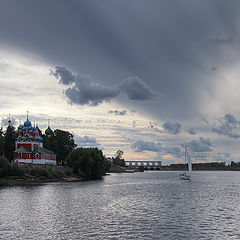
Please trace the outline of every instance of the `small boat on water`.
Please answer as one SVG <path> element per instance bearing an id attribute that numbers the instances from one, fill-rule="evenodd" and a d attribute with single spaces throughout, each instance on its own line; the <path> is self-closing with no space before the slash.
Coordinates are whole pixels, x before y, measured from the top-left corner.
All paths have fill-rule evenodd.
<path id="1" fill-rule="evenodd" d="M 187 150 L 187 146 L 185 146 L 185 172 L 180 174 L 179 176 L 181 180 L 189 180 L 191 179 L 192 167 L 192 163 L 191 158 Z M 187 172 L 186 166 L 186 162 L 188 162 L 188 170 Z"/>

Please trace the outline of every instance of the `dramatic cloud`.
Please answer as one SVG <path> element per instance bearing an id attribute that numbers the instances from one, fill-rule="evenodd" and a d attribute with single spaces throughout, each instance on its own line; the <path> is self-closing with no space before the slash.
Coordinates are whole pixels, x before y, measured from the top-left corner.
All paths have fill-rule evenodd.
<path id="1" fill-rule="evenodd" d="M 210 139 L 206 139 L 202 137 L 200 137 L 199 140 L 193 140 L 188 144 L 187 144 L 189 147 L 190 151 L 199 153 L 202 152 L 210 152 L 214 150 L 212 148 L 213 146 L 211 142 Z"/>
<path id="2" fill-rule="evenodd" d="M 196 133 L 195 129 L 194 128 L 190 128 L 189 130 L 188 128 L 188 133 L 192 135 L 195 135 Z"/>
<path id="3" fill-rule="evenodd" d="M 108 111 L 109 114 L 122 115 L 126 115 L 127 113 L 127 111 L 125 110 L 112 110 Z"/>
<path id="4" fill-rule="evenodd" d="M 144 140 L 139 140 L 137 141 L 132 144 L 131 143 L 131 148 L 136 152 L 150 151 L 155 152 L 159 152 L 163 149 L 161 144 L 159 143 L 143 141 Z"/>
<path id="5" fill-rule="evenodd" d="M 164 130 L 171 134 L 179 134 L 181 131 L 181 124 L 180 124 L 176 122 L 165 122 L 162 126 Z"/>
<path id="6" fill-rule="evenodd" d="M 122 81 L 119 87 L 121 91 L 126 93 L 129 99 L 134 100 L 144 101 L 148 100 L 152 100 L 157 94 L 144 82 L 139 78 L 137 77 L 130 77 Z"/>
<path id="7" fill-rule="evenodd" d="M 110 89 L 95 83 L 92 78 L 91 76 L 80 74 L 75 75 L 70 72 L 70 71 L 63 67 L 57 67 L 53 70 L 51 70 L 51 75 L 55 76 L 59 81 L 60 84 L 68 85 L 72 85 L 65 90 L 65 94 L 71 103 L 82 105 L 85 105 L 96 106 L 105 101 L 109 101 L 113 98 L 117 96 L 120 92 L 117 90 Z"/>
<path id="8" fill-rule="evenodd" d="M 85 136 L 81 137 L 81 136 L 74 135 L 74 139 L 76 144 L 77 144 L 78 147 L 99 147 L 102 145 L 98 143 L 96 139 L 97 138 L 88 137 L 90 136 Z"/>
<path id="9" fill-rule="evenodd" d="M 71 71 L 64 67 L 57 66 L 53 69 L 50 69 L 50 74 L 58 79 L 59 79 L 59 84 L 70 86 L 65 90 L 65 94 L 71 103 L 82 105 L 87 105 L 96 106 L 100 104 L 105 101 L 107 102 L 119 95 L 120 91 L 127 94 L 128 98 L 131 100 L 136 100 L 141 101 L 152 100 L 157 94 L 144 82 L 140 78 L 136 77 L 130 77 L 122 81 L 119 86 L 119 89 L 110 89 L 94 82 L 93 78 L 91 76 L 80 74 L 75 75 Z M 125 114 L 118 114 L 123 115 Z M 125 112 L 120 112 L 121 113 Z"/>
<path id="10" fill-rule="evenodd" d="M 29 110 L 37 114 L 44 113 L 55 119 L 51 125 L 91 136 L 101 139 L 102 144 L 108 143 L 108 151 L 112 151 L 116 144 L 125 144 L 125 151 L 140 156 L 129 149 L 129 143 L 136 139 L 155 143 L 160 142 L 167 148 L 191 141 L 189 133 L 178 134 L 185 125 L 184 131 L 191 127 L 197 130 L 197 134 L 207 138 L 214 134 L 214 152 L 210 152 L 210 156 L 216 151 L 227 151 L 235 157 L 240 156 L 235 138 L 240 138 L 240 130 L 237 123 L 232 123 L 228 116 L 224 121 L 212 126 L 212 120 L 226 112 L 234 113 L 240 117 L 240 109 L 236 106 L 240 99 L 238 92 L 240 70 L 238 66 L 240 59 L 239 53 L 240 43 L 239 39 L 240 1 L 232 0 L 191 1 L 187 0 L 160 1 L 130 0 L 113 1 L 109 0 L 97 1 L 67 1 L 61 0 L 43 1 L 15 0 L 1 1 L 0 14 L 0 106 L 2 114 L 16 114 Z M 115 129 L 120 126 L 126 129 L 131 141 L 121 142 Z M 119 108 L 129 110 L 125 116 L 108 115 L 107 111 Z M 56 120 L 68 116 L 84 121 L 80 123 L 61 119 L 61 126 Z M 71 107 L 59 96 L 60 88 L 64 89 L 65 99 L 73 105 Z M 170 121 L 172 125 L 166 124 L 164 129 L 152 123 L 157 120 L 160 124 Z M 48 77 L 49 65 L 65 66 L 54 68 Z M 131 116 L 130 109 L 136 109 L 137 114 Z M 111 106 L 99 105 L 112 100 Z M 88 105 L 98 106 L 98 110 L 88 107 Z M 175 122 L 180 122 L 181 126 L 172 126 Z M 162 98 L 158 97 L 161 91 L 165 95 Z M 106 123 L 101 122 L 100 118 L 105 118 Z M 145 152 L 151 157 L 155 154 Z M 44 119 L 40 123 L 45 126 Z M 175 134 L 170 137 L 168 133 Z"/>
<path id="11" fill-rule="evenodd" d="M 225 116 L 219 120 L 219 124 L 221 125 L 215 128 L 212 128 L 212 131 L 219 134 L 219 135 L 223 135 L 227 136 L 231 138 L 240 138 L 240 131 L 239 133 L 240 127 L 240 121 L 236 119 L 236 117 L 232 114 L 225 114 Z"/>
<path id="12" fill-rule="evenodd" d="M 64 67 L 56 66 L 55 69 L 56 70 L 50 69 L 50 75 L 52 75 L 56 77 L 58 80 L 59 78 L 59 83 L 65 85 L 69 85 L 73 84 L 76 80 L 76 76 L 72 73 L 66 68 Z"/>

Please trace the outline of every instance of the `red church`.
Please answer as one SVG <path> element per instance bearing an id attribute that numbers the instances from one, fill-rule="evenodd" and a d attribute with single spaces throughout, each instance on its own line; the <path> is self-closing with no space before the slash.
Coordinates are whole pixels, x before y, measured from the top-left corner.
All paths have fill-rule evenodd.
<path id="1" fill-rule="evenodd" d="M 14 158 L 14 162 L 20 163 L 37 164 L 47 164 L 56 165 L 56 155 L 53 151 L 43 148 L 43 140 L 41 136 L 39 134 L 39 130 L 38 126 L 34 126 L 33 127 L 27 116 L 27 120 L 24 123 L 24 125 L 19 125 L 18 130 L 18 137 L 16 138 L 15 145 Z M 45 132 L 49 137 L 53 132 L 49 126 L 48 127 Z"/>

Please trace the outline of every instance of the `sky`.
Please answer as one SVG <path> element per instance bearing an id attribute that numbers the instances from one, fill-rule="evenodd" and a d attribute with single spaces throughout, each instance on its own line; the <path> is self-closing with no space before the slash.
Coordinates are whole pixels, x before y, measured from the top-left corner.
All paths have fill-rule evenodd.
<path id="1" fill-rule="evenodd" d="M 37 1 L 27 0 L 0 0 L 0 114 L 2 127 L 5 128 L 10 113 L 13 125 L 17 126 L 26 120 L 26 112 L 29 111 L 29 118 L 44 130 L 47 126 L 49 118 L 51 128 L 65 130 L 73 133 L 78 147 L 100 147 L 106 156 L 113 156 L 119 148 L 124 151 L 123 157 L 127 160 L 162 160 L 163 164 L 182 163 L 184 155 L 184 146 L 187 145 L 194 162 L 231 161 L 240 161 L 239 145 L 240 141 L 240 81 L 240 53 L 240 2 L 233 0 L 167 0 L 120 0 L 66 0 Z"/>

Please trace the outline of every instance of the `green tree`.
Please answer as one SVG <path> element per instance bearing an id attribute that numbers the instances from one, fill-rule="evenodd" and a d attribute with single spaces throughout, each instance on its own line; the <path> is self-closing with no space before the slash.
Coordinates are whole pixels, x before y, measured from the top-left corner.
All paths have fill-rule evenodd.
<path id="1" fill-rule="evenodd" d="M 50 135 L 43 134 L 43 143 L 45 148 L 53 151 L 56 153 L 57 163 L 61 163 L 65 165 L 66 164 L 65 160 L 69 154 L 76 146 L 76 145 L 74 142 L 73 135 L 67 131 L 57 129 Z"/>
<path id="2" fill-rule="evenodd" d="M 4 134 L 4 153 L 5 157 L 9 160 L 10 163 L 13 159 L 13 154 L 15 147 L 15 143 L 16 133 L 15 128 L 11 125 L 9 126 L 8 126 Z"/>
<path id="3" fill-rule="evenodd" d="M 120 160 L 122 157 L 122 155 L 125 153 L 121 150 L 118 150 L 115 155 L 116 155 L 116 158 L 117 156 Z"/>
<path id="4" fill-rule="evenodd" d="M 116 166 L 120 166 L 125 167 L 125 161 L 122 157 L 122 155 L 125 153 L 121 150 L 118 150 L 115 155 L 117 157 L 113 158 L 113 165 Z"/>
<path id="5" fill-rule="evenodd" d="M 1 156 L 0 159 L 0 177 L 5 177 L 9 175 L 10 171 L 10 164 L 8 160 L 8 159 L 5 158 Z"/>
<path id="6" fill-rule="evenodd" d="M 72 168 L 73 168 L 73 173 L 79 175 L 89 178 L 93 179 L 97 179 L 101 178 L 101 176 L 105 175 L 108 170 L 109 166 L 109 164 L 106 159 L 103 155 L 102 151 L 97 148 L 77 148 L 72 151 L 69 155 L 66 160 L 67 165 Z"/>
<path id="7" fill-rule="evenodd" d="M 24 175 L 24 173 L 23 169 L 18 166 L 17 164 L 13 164 L 9 163 L 8 159 L 4 158 L 6 157 L 1 156 L 0 159 L 0 178 L 2 177 L 15 176 L 19 176 L 19 177 Z"/>
<path id="8" fill-rule="evenodd" d="M 2 128 L 0 130 L 0 156 L 3 156 L 4 154 L 4 134 Z"/>

